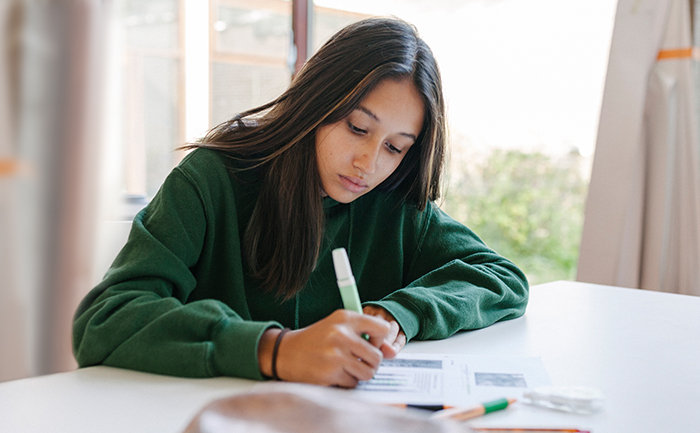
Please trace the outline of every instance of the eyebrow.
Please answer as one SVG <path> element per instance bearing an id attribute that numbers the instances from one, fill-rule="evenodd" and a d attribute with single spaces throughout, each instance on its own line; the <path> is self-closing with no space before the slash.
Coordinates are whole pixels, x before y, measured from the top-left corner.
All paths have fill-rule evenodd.
<path id="1" fill-rule="evenodd" d="M 357 107 L 357 111 L 358 110 L 366 114 L 378 122 L 382 122 L 381 121 L 372 111 L 365 107 L 361 105 Z M 413 134 L 404 132 L 400 132 L 399 134 L 406 137 L 413 139 L 413 141 L 417 141 L 417 137 Z"/>

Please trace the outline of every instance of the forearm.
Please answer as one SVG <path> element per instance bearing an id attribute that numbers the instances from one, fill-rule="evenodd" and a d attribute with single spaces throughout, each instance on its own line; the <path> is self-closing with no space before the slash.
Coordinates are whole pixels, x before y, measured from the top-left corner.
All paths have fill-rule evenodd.
<path id="1" fill-rule="evenodd" d="M 384 308 L 395 317 L 409 339 L 437 339 L 446 338 L 459 331 L 486 327 L 498 321 L 516 318 L 524 313 L 528 298 L 528 284 L 525 278 L 515 266 L 502 259 L 503 263 L 480 266 L 470 265 L 460 261 L 454 261 L 414 281 L 406 287 L 396 291 L 378 301 L 367 304 Z"/>
<path id="2" fill-rule="evenodd" d="M 458 331 L 486 327 L 498 321 L 518 317 L 524 313 L 528 298 L 529 287 L 526 277 L 517 266 L 486 246 L 481 239 L 467 227 L 455 221 L 434 206 L 426 210 L 427 216 L 426 224 L 421 231 L 421 241 L 415 248 L 405 252 L 408 270 L 402 282 L 403 287 L 377 300 L 375 304 L 384 308 L 396 318 L 408 338 L 427 339 L 446 338 Z"/>
<path id="3" fill-rule="evenodd" d="M 74 354 L 80 366 L 102 364 L 163 374 L 190 377 L 207 377 L 224 375 L 257 379 L 262 379 L 257 360 L 258 342 L 267 328 L 279 326 L 273 322 L 244 321 L 223 303 L 213 300 L 198 301 L 184 305 L 173 297 L 159 298 L 153 295 L 127 291 L 118 294 L 106 295 L 80 314 L 74 322 Z"/>

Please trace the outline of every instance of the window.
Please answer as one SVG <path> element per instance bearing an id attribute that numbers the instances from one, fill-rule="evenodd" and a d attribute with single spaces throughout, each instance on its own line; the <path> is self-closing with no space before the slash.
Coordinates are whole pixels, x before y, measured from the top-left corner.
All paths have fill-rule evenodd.
<path id="1" fill-rule="evenodd" d="M 413 23 L 434 52 L 440 65 L 448 108 L 451 142 L 448 189 L 440 206 L 453 217 L 473 229 L 490 246 L 519 265 L 534 284 L 555 280 L 575 278 L 584 210 L 616 5 L 616 0 L 576 0 L 564 2 L 556 0 L 469 0 L 465 1 L 439 0 L 428 2 L 388 0 L 315 0 L 316 8 L 384 16 L 394 15 Z M 333 25 L 317 21 L 315 29 L 330 35 Z M 336 30 L 345 24 L 338 20 Z"/>
<path id="2" fill-rule="evenodd" d="M 248 1 L 214 0 L 213 24 L 214 36 L 211 46 L 211 127 L 231 118 L 235 114 L 271 101 L 282 93 L 288 86 L 291 80 L 291 74 L 288 60 L 291 42 L 291 2 L 282 0 Z"/>
<path id="3" fill-rule="evenodd" d="M 123 64 L 122 139 L 124 156 L 124 193 L 132 200 L 138 197 L 152 197 L 179 158 L 173 151 L 175 144 L 184 142 L 184 117 L 182 84 L 183 80 L 182 16 L 178 0 L 125 0 L 122 4 L 122 23 Z"/>
<path id="4" fill-rule="evenodd" d="M 616 4 L 615 0 L 500 0 L 435 1 L 359 0 L 316 0 L 313 9 L 311 47 L 314 51 L 337 30 L 354 21 L 373 15 L 395 15 L 415 24 L 436 55 L 441 68 L 447 102 L 452 146 L 447 194 L 440 205 L 455 218 L 475 230 L 486 243 L 521 266 L 533 284 L 558 279 L 574 279 L 585 201 Z M 183 155 L 174 149 L 192 138 L 187 126 L 192 112 L 207 112 L 200 133 L 242 111 L 267 103 L 285 90 L 291 80 L 292 2 L 288 0 L 214 0 L 193 2 L 203 15 L 184 14 L 185 0 L 121 0 L 123 54 L 123 194 L 137 204 L 122 215 L 127 219 L 153 196 L 167 174 Z M 204 61 L 194 64 L 202 66 L 201 91 L 194 93 L 202 108 L 194 107 L 186 72 L 193 65 L 185 47 L 192 38 L 203 38 Z M 191 28 L 186 20 L 202 22 Z"/>

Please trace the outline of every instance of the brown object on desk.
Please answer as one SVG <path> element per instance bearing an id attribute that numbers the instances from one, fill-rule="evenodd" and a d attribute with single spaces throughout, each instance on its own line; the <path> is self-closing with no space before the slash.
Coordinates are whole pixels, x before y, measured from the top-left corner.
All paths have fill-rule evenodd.
<path id="1" fill-rule="evenodd" d="M 465 433 L 469 431 L 464 427 L 448 421 L 434 420 L 421 411 L 403 410 L 378 404 L 374 404 L 353 398 L 345 391 L 317 386 L 275 382 L 263 384 L 257 387 L 250 393 L 240 394 L 212 402 L 203 408 L 183 433 L 221 433 L 253 431 L 257 433 L 351 433 L 362 432 L 403 433 Z"/>

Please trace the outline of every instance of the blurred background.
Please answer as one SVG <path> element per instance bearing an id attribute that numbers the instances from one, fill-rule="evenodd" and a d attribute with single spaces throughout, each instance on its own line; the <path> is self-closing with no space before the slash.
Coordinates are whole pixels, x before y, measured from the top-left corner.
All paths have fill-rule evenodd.
<path id="1" fill-rule="evenodd" d="M 413 23 L 434 52 L 441 67 L 448 106 L 451 146 L 446 193 L 439 205 L 452 216 L 475 230 L 490 246 L 522 267 L 532 284 L 567 279 L 700 295 L 692 268 L 697 268 L 699 197 L 696 116 L 693 37 L 694 0 L 352 0 L 3 0 L 0 4 L 0 296 L 0 381 L 73 369 L 69 327 L 78 302 L 98 282 L 112 258 L 111 221 L 129 221 L 152 198 L 167 175 L 183 156 L 176 148 L 237 113 L 272 100 L 287 88 L 295 71 L 332 34 L 349 23 L 373 15 L 394 15 Z M 661 156 L 646 150 L 656 135 L 662 136 Z M 649 193 L 655 183 L 647 172 L 665 180 L 656 195 Z M 650 160 L 664 163 L 664 170 L 650 170 Z M 644 259 L 661 261 L 658 267 L 645 266 Z M 682 272 L 668 266 L 684 259 Z M 643 269 L 659 269 L 645 278 Z M 662 214 L 645 216 L 650 208 Z"/>

